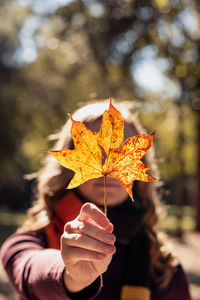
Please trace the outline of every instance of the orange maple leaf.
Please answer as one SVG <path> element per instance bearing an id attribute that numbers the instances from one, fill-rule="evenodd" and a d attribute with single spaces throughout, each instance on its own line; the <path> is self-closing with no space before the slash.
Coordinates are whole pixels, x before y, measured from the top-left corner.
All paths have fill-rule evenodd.
<path id="1" fill-rule="evenodd" d="M 91 130 L 87 129 L 85 125 L 80 122 L 73 120 L 71 116 L 69 115 L 72 121 L 71 135 L 73 139 L 75 150 L 46 151 L 55 157 L 61 165 L 74 171 L 75 173 L 67 188 L 71 189 L 76 187 L 90 179 L 96 178 L 104 176 L 105 179 L 108 176 L 116 178 L 123 184 L 132 200 L 133 200 L 132 189 L 132 182 L 135 180 L 139 180 L 147 182 L 152 180 L 156 180 L 156 178 L 146 173 L 151 169 L 144 165 L 140 160 L 151 147 L 153 142 L 153 138 L 155 131 L 148 135 L 143 134 L 129 138 L 123 144 L 124 134 L 124 121 L 120 112 L 113 106 L 110 97 L 110 104 L 108 110 L 104 111 L 101 127 L 99 133 L 93 133 Z M 103 158 L 101 146 L 104 149 L 106 156 L 105 162 L 102 164 Z"/>

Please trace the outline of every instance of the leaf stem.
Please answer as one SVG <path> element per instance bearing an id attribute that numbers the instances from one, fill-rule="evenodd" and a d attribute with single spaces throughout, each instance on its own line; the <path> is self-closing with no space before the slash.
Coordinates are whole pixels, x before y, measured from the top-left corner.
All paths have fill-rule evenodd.
<path id="1" fill-rule="evenodd" d="M 106 183 L 107 175 L 104 175 L 104 212 L 107 218 L 107 190 Z"/>

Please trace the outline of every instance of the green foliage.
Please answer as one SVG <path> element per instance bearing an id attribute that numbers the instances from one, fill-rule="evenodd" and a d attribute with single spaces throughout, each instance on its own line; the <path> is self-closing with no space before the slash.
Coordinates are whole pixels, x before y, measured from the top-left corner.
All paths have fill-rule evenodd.
<path id="1" fill-rule="evenodd" d="M 183 206 L 182 208 L 174 205 L 172 205 L 168 207 L 168 213 L 166 217 L 160 221 L 159 226 L 161 229 L 171 234 L 176 235 L 177 230 L 181 230 L 183 233 L 195 230 L 195 211 L 193 207 L 187 206 Z M 177 218 L 178 212 L 181 209 L 182 214 L 181 219 Z"/>
<path id="2" fill-rule="evenodd" d="M 195 176 L 197 172 L 197 160 L 198 156 L 197 139 L 197 121 L 196 116 L 190 106 L 183 104 L 179 109 L 173 101 L 166 101 L 166 105 L 164 111 L 152 112 L 150 115 L 149 112 L 142 113 L 141 117 L 144 124 L 149 131 L 152 130 L 152 123 L 158 130 L 155 139 L 157 158 L 163 180 L 169 182 L 180 175 L 183 171 L 185 176 Z M 181 120 L 179 119 L 181 114 Z"/>
<path id="3" fill-rule="evenodd" d="M 78 103 L 94 99 L 116 97 L 122 100 L 138 98 L 141 105 L 141 119 L 149 132 L 156 128 L 158 132 L 155 138 L 155 145 L 162 178 L 168 183 L 172 183 L 180 176 L 194 178 L 197 174 L 199 105 L 200 94 L 199 27 L 200 4 L 197 0 L 185 1 L 151 0 L 143 1 L 139 0 L 121 1 L 79 1 L 75 0 L 54 12 L 41 14 L 35 12 L 33 6 L 20 6 L 20 2 L 8 0 L 1 3 L 0 16 L 0 81 L 1 93 L 0 97 L 1 109 L 0 133 L 3 144 L 0 151 L 0 160 L 2 171 L 0 177 L 0 189 L 3 194 L 12 187 L 13 193 L 20 187 L 24 189 L 22 174 L 39 170 L 41 160 L 43 156 L 42 149 L 49 149 L 50 145 L 46 137 L 51 134 L 67 120 L 67 112 L 71 112 L 77 107 Z M 152 52 L 153 63 L 159 63 L 163 68 L 164 83 L 165 89 L 158 92 L 146 89 L 139 84 L 133 75 L 139 63 L 143 63 L 149 56 Z M 36 28 L 32 35 L 38 53 L 36 59 L 29 63 L 21 64 L 13 59 L 16 49 L 21 49 L 19 53 L 23 54 L 22 43 L 22 31 L 27 21 L 36 16 L 35 21 L 30 22 L 31 26 L 37 23 Z M 150 75 L 148 82 L 152 80 Z M 175 87 L 176 93 L 172 92 Z"/>

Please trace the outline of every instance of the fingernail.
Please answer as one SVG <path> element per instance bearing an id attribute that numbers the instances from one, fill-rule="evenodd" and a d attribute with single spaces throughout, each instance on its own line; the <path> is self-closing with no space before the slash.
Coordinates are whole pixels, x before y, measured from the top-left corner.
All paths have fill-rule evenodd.
<path id="1" fill-rule="evenodd" d="M 106 245 L 105 247 L 104 245 L 104 248 L 107 254 L 108 253 L 114 252 L 113 251 L 113 246 Z"/>
<path id="2" fill-rule="evenodd" d="M 109 223 L 109 225 L 107 225 L 105 229 L 111 233 L 112 233 L 112 232 L 114 228 L 112 223 Z"/>
<path id="3" fill-rule="evenodd" d="M 84 227 L 84 223 L 82 222 L 80 222 L 79 227 L 80 232 Z"/>
<path id="4" fill-rule="evenodd" d="M 105 241 L 110 242 L 114 242 L 115 240 L 115 236 L 113 234 L 107 233 L 105 235 Z"/>

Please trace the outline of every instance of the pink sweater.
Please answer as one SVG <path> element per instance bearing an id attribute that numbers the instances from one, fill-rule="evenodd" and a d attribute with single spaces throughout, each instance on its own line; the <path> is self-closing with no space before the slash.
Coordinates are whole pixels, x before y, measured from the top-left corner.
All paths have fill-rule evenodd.
<path id="1" fill-rule="evenodd" d="M 73 295 L 67 292 L 64 285 L 63 280 L 64 265 L 59 250 L 48 248 L 44 234 L 41 232 L 27 232 L 29 233 L 17 234 L 13 234 L 3 245 L 1 249 L 1 258 L 5 269 L 9 277 L 11 284 L 23 300 L 42 299 L 60 300 L 79 299 L 86 300 L 93 299 L 99 291 L 101 287 L 101 281 L 97 280 L 88 288 L 79 293 Z"/>
<path id="2" fill-rule="evenodd" d="M 120 300 L 120 295 L 121 287 L 123 283 L 126 266 L 127 254 L 128 248 L 124 245 L 117 244 L 117 250 L 109 267 L 107 272 L 103 274 L 104 280 L 104 286 L 100 276 L 96 281 L 79 293 L 69 293 L 64 286 L 63 279 L 64 264 L 61 257 L 60 251 L 48 247 L 44 231 L 39 232 L 30 232 L 19 234 L 14 234 L 5 241 L 1 249 L 1 258 L 5 269 L 9 277 L 11 283 L 20 296 L 22 300 L 72 300 Z M 153 285 L 151 288 L 151 300 L 191 300 L 188 289 L 187 281 L 182 267 L 178 265 L 174 276 L 168 287 L 162 291 L 157 290 Z"/>

